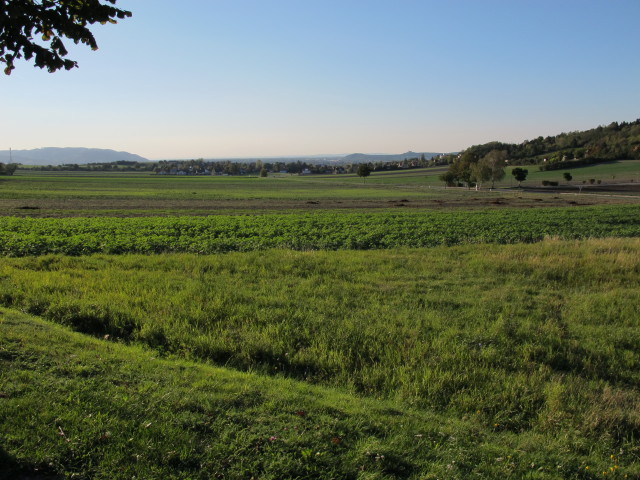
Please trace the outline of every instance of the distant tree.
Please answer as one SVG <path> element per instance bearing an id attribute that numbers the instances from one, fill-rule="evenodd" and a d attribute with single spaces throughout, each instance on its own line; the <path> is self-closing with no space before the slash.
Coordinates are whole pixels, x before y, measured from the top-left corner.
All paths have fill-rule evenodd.
<path id="1" fill-rule="evenodd" d="M 472 174 L 471 178 L 476 184 L 476 190 L 480 188 L 483 182 L 489 181 L 491 177 L 491 167 L 488 162 L 483 159 L 476 163 L 471 165 L 471 170 Z"/>
<path id="2" fill-rule="evenodd" d="M 455 186 L 456 179 L 454 174 L 450 171 L 448 169 L 448 171 L 444 173 L 439 177 L 445 184 L 445 186 Z"/>
<path id="3" fill-rule="evenodd" d="M 359 163 L 357 170 L 357 174 L 358 176 L 363 178 L 363 183 L 365 182 L 366 178 L 367 177 L 371 174 L 371 170 L 368 164 L 364 163 L 360 164 Z"/>
<path id="4" fill-rule="evenodd" d="M 502 180 L 505 176 L 505 167 L 508 156 L 508 152 L 505 150 L 492 150 L 480 161 L 486 162 L 490 168 L 490 175 L 491 187 L 493 188 L 496 181 Z"/>
<path id="5" fill-rule="evenodd" d="M 86 25 L 113 23 L 117 23 L 117 19 L 123 19 L 131 16 L 131 12 L 113 7 L 117 0 L 0 0 L 0 62 L 6 64 L 4 73 L 10 75 L 14 67 L 14 60 L 22 58 L 33 61 L 35 66 L 54 72 L 62 68 L 69 70 L 77 66 L 77 61 L 64 58 L 68 53 L 61 39 L 66 38 L 77 44 L 81 43 L 87 45 L 93 50 L 97 50 L 98 46 L 93 35 Z"/>
<path id="6" fill-rule="evenodd" d="M 502 180 L 505 175 L 505 164 L 507 157 L 507 151 L 503 150 L 492 150 L 479 160 L 472 168 L 474 177 L 477 183 L 481 184 L 482 182 L 491 181 L 491 187 L 493 188 L 496 181 Z"/>
<path id="7" fill-rule="evenodd" d="M 564 179 L 568 182 L 570 182 L 572 179 L 573 178 L 570 172 L 564 172 L 563 175 Z"/>
<path id="8" fill-rule="evenodd" d="M 262 167 L 264 168 L 261 168 L 260 173 L 260 177 L 266 177 L 268 176 L 268 172 L 267 172 L 266 168 Z"/>
<path id="9" fill-rule="evenodd" d="M 472 170 L 473 162 L 472 163 L 468 157 L 467 159 L 464 155 L 460 158 L 455 160 L 449 167 L 449 171 L 453 176 L 456 181 L 462 182 L 466 184 L 467 188 L 470 188 L 472 182 L 474 177 L 474 174 Z"/>
<path id="10" fill-rule="evenodd" d="M 514 177 L 517 182 L 518 180 L 518 187 L 520 187 L 522 181 L 526 180 L 526 178 L 528 174 L 528 170 L 520 167 L 516 167 L 511 172 Z"/>
<path id="11" fill-rule="evenodd" d="M 5 164 L 0 162 L 0 175 L 13 175 L 18 166 L 17 164 L 13 163 Z"/>

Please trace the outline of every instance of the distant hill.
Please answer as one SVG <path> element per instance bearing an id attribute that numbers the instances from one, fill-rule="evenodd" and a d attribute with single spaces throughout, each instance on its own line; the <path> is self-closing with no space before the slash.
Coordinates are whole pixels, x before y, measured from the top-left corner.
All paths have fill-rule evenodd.
<path id="1" fill-rule="evenodd" d="M 0 151 L 0 162 L 5 163 L 9 163 L 11 158 L 13 163 L 20 163 L 24 165 L 53 165 L 72 164 L 105 163 L 123 161 L 148 162 L 149 160 L 138 155 L 125 152 L 120 152 L 108 149 L 86 148 L 77 147 L 70 148 L 47 147 L 38 149 L 26 150 L 11 150 L 11 156 L 9 150 L 4 150 Z"/>
<path id="2" fill-rule="evenodd" d="M 640 159 L 640 118 L 632 122 L 613 122 L 606 126 L 599 126 L 589 130 L 564 133 L 553 136 L 539 137 L 516 144 L 497 142 L 490 142 L 485 144 L 472 146 L 463 151 L 463 155 L 473 161 L 481 158 L 493 150 L 506 151 L 509 158 L 518 164 L 549 164 L 578 160 L 583 164 L 604 161 L 631 159 Z"/>
<path id="3" fill-rule="evenodd" d="M 355 163 L 374 162 L 388 162 L 401 161 L 405 159 L 420 158 L 423 154 L 427 160 L 435 156 L 440 155 L 440 153 L 430 152 L 415 152 L 409 151 L 401 154 L 370 154 L 356 153 L 345 156 L 340 159 L 341 163 L 347 163 L 351 164 Z"/>

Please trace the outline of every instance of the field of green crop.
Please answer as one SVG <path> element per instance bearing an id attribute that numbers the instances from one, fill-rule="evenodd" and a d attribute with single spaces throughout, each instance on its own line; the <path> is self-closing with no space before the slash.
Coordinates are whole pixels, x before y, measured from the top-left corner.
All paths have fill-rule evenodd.
<path id="1" fill-rule="evenodd" d="M 289 248 L 297 250 L 382 249 L 475 243 L 514 243 L 539 241 L 548 236 L 568 239 L 612 237 L 631 237 L 640 235 L 640 204 L 575 208 L 543 208 L 522 210 L 432 211 L 389 211 L 369 213 L 340 213 L 330 212 L 285 214 L 196 217 L 106 218 L 62 218 L 46 219 L 0 217 L 0 254 L 8 256 L 38 255 L 52 253 L 75 255 L 98 253 L 161 253 L 174 252 L 213 253 L 259 250 L 267 248 Z"/>
<path id="2" fill-rule="evenodd" d="M 360 479 L 513 478 L 548 479 L 640 478 L 640 206 L 636 199 L 536 193 L 440 190 L 421 183 L 424 171 L 368 179 L 323 177 L 247 178 L 162 178 L 141 176 L 65 176 L 37 174 L 0 180 L 0 230 L 0 466 L 0 479 L 109 478 L 335 478 Z"/>

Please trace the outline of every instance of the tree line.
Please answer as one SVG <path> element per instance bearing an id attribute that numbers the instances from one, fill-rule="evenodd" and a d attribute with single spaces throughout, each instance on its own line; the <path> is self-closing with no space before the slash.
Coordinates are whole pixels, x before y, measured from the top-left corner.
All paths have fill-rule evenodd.
<path id="1" fill-rule="evenodd" d="M 585 131 L 565 133 L 544 138 L 540 136 L 532 140 L 527 140 L 519 144 L 511 144 L 496 141 L 470 147 L 458 154 L 451 154 L 441 157 L 441 161 L 449 164 L 449 170 L 440 177 L 447 185 L 478 185 L 489 181 L 493 183 L 504 178 L 505 167 L 509 165 L 538 165 L 540 170 L 554 170 L 572 168 L 608 161 L 631 159 L 640 159 L 640 118 L 632 122 L 614 122 L 606 126 L 601 126 Z"/>
<path id="2" fill-rule="evenodd" d="M 184 172 L 188 174 L 218 174 L 239 175 L 244 174 L 259 175 L 267 173 L 310 174 L 342 174 L 346 173 L 357 174 L 360 163 L 353 163 L 349 164 L 310 162 L 299 160 L 289 161 L 265 161 L 258 159 L 254 161 L 234 161 L 230 160 L 216 161 L 210 161 L 202 159 L 183 161 L 163 161 L 155 162 L 152 170 L 156 173 Z M 398 161 L 379 161 L 366 163 L 371 171 L 391 171 L 407 169 L 422 168 L 442 164 L 441 158 L 427 159 L 423 154 L 419 157 L 408 158 Z"/>
<path id="3" fill-rule="evenodd" d="M 256 175 L 285 172 L 289 174 L 329 174 L 358 173 L 359 163 L 348 164 L 309 162 L 300 160 L 284 161 L 265 161 L 258 159 L 250 161 L 228 160 L 206 160 L 201 158 L 188 160 L 166 160 L 151 162 L 123 161 L 97 163 L 36 166 L 29 166 L 29 170 L 50 171 L 146 171 L 158 174 L 215 175 Z M 373 162 L 366 163 L 370 171 L 391 171 L 420 168 L 447 164 L 447 159 L 441 156 L 428 159 L 423 154 L 419 157 L 407 158 L 399 161 Z"/>

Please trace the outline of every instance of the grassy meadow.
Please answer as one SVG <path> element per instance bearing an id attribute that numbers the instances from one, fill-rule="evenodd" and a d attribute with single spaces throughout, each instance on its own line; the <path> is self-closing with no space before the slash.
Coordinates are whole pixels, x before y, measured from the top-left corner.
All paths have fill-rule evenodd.
<path id="1" fill-rule="evenodd" d="M 455 416 L 407 406 L 393 401 L 371 399 L 288 379 L 271 377 L 172 358 L 159 358 L 156 351 L 88 337 L 15 311 L 0 309 L 1 421 L 0 479 L 91 479 L 136 478 L 155 479 L 338 478 L 342 479 L 439 478 L 636 478 L 640 473 L 635 446 L 605 438 L 596 442 L 577 431 L 515 433 L 488 425 L 481 415 Z M 615 402 L 619 402 L 620 392 L 605 394 Z"/>
<path id="2" fill-rule="evenodd" d="M 557 479 L 640 478 L 640 214 L 637 195 L 577 195 L 546 191 L 442 189 L 429 169 L 359 178 L 344 176 L 246 178 L 236 177 L 165 178 L 140 174 L 67 175 L 30 172 L 0 179 L 0 461 L 0 479 L 113 478 L 315 478 L 382 479 L 506 478 Z M 585 177 L 634 175 L 639 161 L 581 168 Z M 536 172 L 546 178 L 559 172 Z"/>

